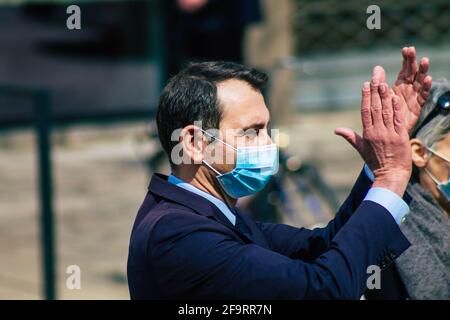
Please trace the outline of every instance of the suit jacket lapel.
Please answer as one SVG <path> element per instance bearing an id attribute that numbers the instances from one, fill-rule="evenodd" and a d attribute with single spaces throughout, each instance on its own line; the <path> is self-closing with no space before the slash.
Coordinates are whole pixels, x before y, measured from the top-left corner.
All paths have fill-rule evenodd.
<path id="1" fill-rule="evenodd" d="M 245 235 L 235 228 L 235 227 L 229 220 L 213 203 L 199 195 L 196 194 L 172 184 L 167 181 L 167 176 L 160 174 L 154 174 L 148 188 L 151 193 L 190 208 L 199 214 L 210 217 L 229 228 L 239 235 L 247 242 L 253 242 L 259 245 L 268 248 L 267 243 L 262 234 L 254 223 L 237 209 L 238 213 L 242 219 L 249 228 L 251 232 L 250 236 Z"/>

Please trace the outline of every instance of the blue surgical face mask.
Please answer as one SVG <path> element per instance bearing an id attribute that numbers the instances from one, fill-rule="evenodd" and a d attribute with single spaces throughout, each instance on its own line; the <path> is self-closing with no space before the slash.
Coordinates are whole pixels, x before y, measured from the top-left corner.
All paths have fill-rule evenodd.
<path id="1" fill-rule="evenodd" d="M 270 179 L 270 177 L 276 173 L 278 169 L 278 150 L 276 144 L 271 144 L 259 146 L 248 146 L 235 148 L 229 144 L 215 137 L 213 138 L 232 148 L 236 151 L 236 167 L 231 171 L 223 174 L 219 172 L 204 160 L 202 162 L 217 174 L 216 178 L 223 189 L 229 196 L 235 199 L 253 194 L 263 189 Z"/>
<path id="2" fill-rule="evenodd" d="M 450 171 L 449 173 L 447 182 L 441 182 L 425 168 L 425 171 L 436 184 L 437 185 L 437 189 L 444 195 L 449 202 L 450 202 Z M 429 148 L 427 148 L 429 151 L 438 157 L 447 162 L 450 163 L 450 160 L 433 150 Z"/>

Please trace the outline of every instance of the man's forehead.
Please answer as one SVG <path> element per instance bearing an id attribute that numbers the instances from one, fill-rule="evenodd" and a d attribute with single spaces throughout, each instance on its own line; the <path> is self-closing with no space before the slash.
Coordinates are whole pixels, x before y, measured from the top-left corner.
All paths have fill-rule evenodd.
<path id="1" fill-rule="evenodd" d="M 223 109 L 223 113 L 222 122 L 230 125 L 231 126 L 248 126 L 256 124 L 261 124 L 263 125 L 269 121 L 269 113 L 265 104 L 264 99 L 261 93 L 250 86 L 249 84 L 241 80 L 231 79 L 218 83 L 217 88 L 217 96 Z"/>
<path id="2" fill-rule="evenodd" d="M 219 82 L 217 84 L 218 97 L 222 99 L 227 102 L 243 101 L 243 100 L 251 98 L 256 95 L 260 95 L 260 92 L 251 87 L 248 83 L 242 80 L 236 79 L 231 79 Z"/>

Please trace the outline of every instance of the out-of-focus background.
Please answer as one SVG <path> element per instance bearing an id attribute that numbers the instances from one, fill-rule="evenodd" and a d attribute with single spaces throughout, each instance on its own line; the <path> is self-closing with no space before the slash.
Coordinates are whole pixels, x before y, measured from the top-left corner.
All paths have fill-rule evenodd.
<path id="1" fill-rule="evenodd" d="M 446 0 L 363 1 L 359 0 L 236 0 L 62 1 L 0 0 L 0 299 L 128 299 L 126 264 L 129 236 L 136 212 L 145 195 L 150 175 L 156 171 L 168 173 L 168 165 L 157 140 L 153 119 L 159 92 L 167 79 L 189 61 L 214 60 L 231 60 L 256 66 L 270 74 L 272 80 L 265 94 L 273 119 L 273 128 L 280 129 L 282 171 L 257 198 L 242 199 L 240 205 L 259 219 L 310 227 L 322 225 L 332 218 L 337 205 L 343 201 L 362 167 L 360 158 L 343 140 L 333 134 L 333 129 L 341 125 L 360 129 L 359 110 L 360 88 L 363 81 L 369 79 L 372 66 L 379 64 L 385 67 L 391 84 L 400 67 L 402 46 L 415 45 L 419 56 L 430 56 L 432 78 L 450 77 L 450 3 Z M 366 25 L 368 6 L 373 4 L 380 7 L 381 30 L 369 30 Z M 65 10 L 75 3 L 81 10 L 81 30 L 69 30 L 65 22 L 71 14 Z M 73 264 L 81 269 L 81 290 L 67 288 L 67 268 Z"/>

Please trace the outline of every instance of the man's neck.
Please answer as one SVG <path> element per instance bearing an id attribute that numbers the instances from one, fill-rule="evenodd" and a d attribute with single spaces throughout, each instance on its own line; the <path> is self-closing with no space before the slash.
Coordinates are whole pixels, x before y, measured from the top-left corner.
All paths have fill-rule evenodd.
<path id="1" fill-rule="evenodd" d="M 174 175 L 197 188 L 212 195 L 213 196 L 219 199 L 232 208 L 236 205 L 237 200 L 228 196 L 228 195 L 223 192 L 217 180 L 214 175 L 213 177 L 208 170 L 210 170 L 203 167 L 199 167 L 196 171 L 177 169 L 179 168 L 173 168 L 172 171 Z"/>

